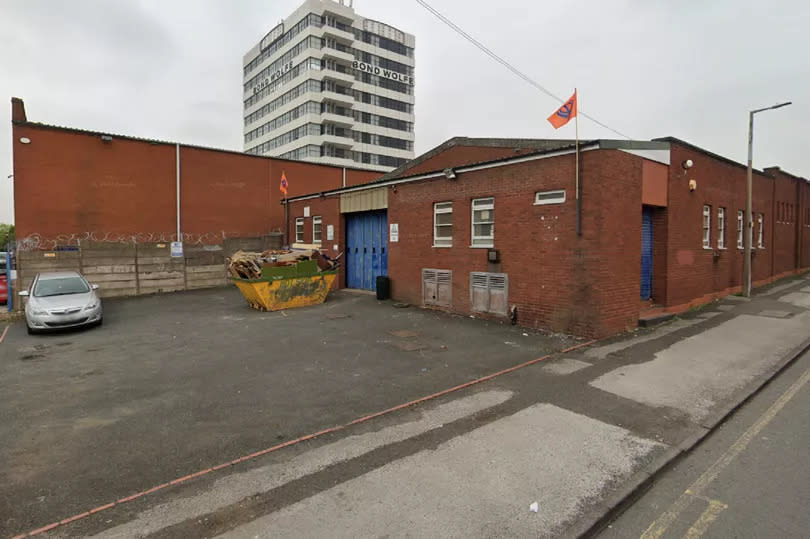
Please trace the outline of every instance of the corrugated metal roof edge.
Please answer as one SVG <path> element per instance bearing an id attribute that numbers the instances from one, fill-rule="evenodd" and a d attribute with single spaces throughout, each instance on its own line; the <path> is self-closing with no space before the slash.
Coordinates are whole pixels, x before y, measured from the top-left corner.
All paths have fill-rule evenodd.
<path id="1" fill-rule="evenodd" d="M 411 169 L 453 147 L 511 148 L 530 149 L 532 144 L 551 141 L 574 144 L 576 140 L 570 139 L 518 139 L 496 138 L 481 138 L 457 136 L 449 139 L 441 144 L 385 174 L 379 181 L 397 177 Z M 464 164 L 466 165 L 487 163 L 487 160 Z M 584 143 L 589 141 L 580 141 Z M 535 149 L 540 151 L 544 149 Z"/>
<path id="2" fill-rule="evenodd" d="M 402 183 L 419 178 L 428 179 L 441 173 L 444 169 L 426 171 L 407 176 L 397 176 L 396 169 L 377 180 L 361 185 L 336 189 L 288 198 L 287 202 L 293 202 L 297 200 L 336 195 L 344 192 L 378 188 L 395 183 Z M 660 141 L 640 141 L 612 139 L 579 140 L 580 149 L 588 148 L 595 145 L 600 149 L 657 150 L 669 148 L 669 143 Z M 507 164 L 511 161 L 517 161 L 524 160 L 529 157 L 574 150 L 575 145 L 573 140 L 561 139 L 561 142 L 571 142 L 571 145 L 552 149 L 541 150 L 498 159 L 466 164 L 452 169 L 462 174 L 465 170 L 487 165 Z M 419 160 L 429 154 L 428 158 L 441 152 L 462 142 L 480 140 L 496 140 L 509 141 L 502 146 L 509 147 L 519 140 L 533 140 L 538 141 L 547 139 L 471 139 L 464 137 L 454 137 L 415 159 Z"/>
<path id="3" fill-rule="evenodd" d="M 431 179 L 431 176 L 441 175 L 443 170 L 427 171 L 412 175 L 389 178 L 384 177 L 366 184 L 352 186 L 288 198 L 287 202 L 323 196 L 330 196 L 347 192 L 379 188 L 394 183 L 403 183 L 420 179 Z M 574 145 L 564 147 L 528 153 L 482 162 L 467 164 L 452 169 L 460 173 L 483 166 L 500 164 L 507 165 L 511 161 L 525 160 L 530 157 L 537 157 L 547 154 L 563 152 L 569 152 L 575 149 Z M 596 145 L 598 150 L 598 140 L 591 140 L 587 141 L 580 141 L 580 150 Z"/>
<path id="4" fill-rule="evenodd" d="M 232 154 L 256 158 L 288 162 L 303 163 L 311 165 L 331 168 L 352 170 L 364 172 L 373 172 L 382 174 L 381 172 L 372 169 L 357 167 L 345 167 L 338 165 L 332 165 L 308 161 L 288 159 L 270 156 L 256 155 L 238 151 L 192 144 L 155 139 L 145 138 L 100 131 L 96 131 L 29 121 L 12 121 L 13 125 L 43 129 L 47 129 L 70 132 L 92 136 L 96 136 L 107 135 L 116 138 L 140 142 L 144 142 L 156 145 L 169 145 L 174 146 L 178 144 L 182 147 Z"/>

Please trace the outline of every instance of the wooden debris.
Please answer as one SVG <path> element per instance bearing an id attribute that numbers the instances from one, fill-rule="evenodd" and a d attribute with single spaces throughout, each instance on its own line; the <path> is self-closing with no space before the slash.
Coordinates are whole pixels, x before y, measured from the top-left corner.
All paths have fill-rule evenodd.
<path id="1" fill-rule="evenodd" d="M 253 252 L 238 251 L 231 257 L 227 259 L 228 272 L 231 277 L 245 279 L 261 279 L 263 266 L 294 266 L 300 261 L 315 260 L 320 271 L 332 271 L 339 268 L 339 261 L 343 252 L 333 259 L 317 250 L 309 249 L 302 250 L 269 250 L 261 253 Z"/>

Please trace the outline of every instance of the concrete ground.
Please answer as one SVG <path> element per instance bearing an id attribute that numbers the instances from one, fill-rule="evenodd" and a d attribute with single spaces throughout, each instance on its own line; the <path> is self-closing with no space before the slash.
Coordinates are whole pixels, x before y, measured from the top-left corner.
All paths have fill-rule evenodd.
<path id="1" fill-rule="evenodd" d="M 695 311 L 670 324 L 581 348 L 388 414 L 350 425 L 354 419 L 464 382 L 566 347 L 571 341 L 493 323 L 377 303 L 373 297 L 336 294 L 326 305 L 271 315 L 246 310 L 231 290 L 110 302 L 106 316 L 112 323 L 99 330 L 31 341 L 14 325 L 0 348 L 0 388 L 12 397 L 2 405 L 0 451 L 3 461 L 0 514 L 9 516 L 2 531 L 22 532 L 100 507 L 100 511 L 48 531 L 48 536 L 151 537 L 365 537 L 574 536 L 586 532 L 655 471 L 689 448 L 808 342 L 810 281 L 794 278 L 748 302 L 729 299 Z M 169 481 L 292 438 L 338 424 L 347 427 L 156 490 Z M 146 495 L 107 508 L 109 503 L 142 490 Z"/>
<path id="2" fill-rule="evenodd" d="M 505 325 L 414 308 L 394 308 L 390 302 L 378 303 L 373 296 L 334 293 L 324 305 L 276 313 L 251 311 L 235 287 L 213 290 L 105 301 L 105 325 L 101 328 L 29 337 L 22 322 L 11 324 L 0 351 L 0 536 L 21 532 L 127 495 L 211 466 L 441 390 L 571 345 L 573 340 Z"/>
<path id="3" fill-rule="evenodd" d="M 810 354 L 806 354 L 779 376 L 685 458 L 661 476 L 652 488 L 598 535 L 603 539 L 621 539 L 629 537 L 693 538 L 702 537 L 754 537 L 805 538 L 810 530 L 810 467 L 807 462 L 810 434 Z"/>

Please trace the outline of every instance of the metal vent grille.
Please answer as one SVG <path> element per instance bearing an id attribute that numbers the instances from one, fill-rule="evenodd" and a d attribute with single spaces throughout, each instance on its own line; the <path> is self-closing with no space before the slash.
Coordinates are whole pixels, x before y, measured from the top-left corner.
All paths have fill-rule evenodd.
<path id="1" fill-rule="evenodd" d="M 506 315 L 507 309 L 508 275 L 503 273 L 471 272 L 470 277 L 470 303 L 472 311 Z"/>
<path id="2" fill-rule="evenodd" d="M 422 282 L 423 304 L 445 307 L 450 307 L 452 304 L 452 271 L 448 270 L 426 269 L 422 269 Z"/>

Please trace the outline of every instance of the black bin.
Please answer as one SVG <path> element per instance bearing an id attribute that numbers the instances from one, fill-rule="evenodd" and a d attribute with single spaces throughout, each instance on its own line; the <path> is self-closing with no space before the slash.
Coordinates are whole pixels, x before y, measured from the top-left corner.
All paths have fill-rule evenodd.
<path id="1" fill-rule="evenodd" d="M 377 300 L 386 300 L 390 298 L 390 280 L 388 276 L 376 276 L 376 294 Z"/>

